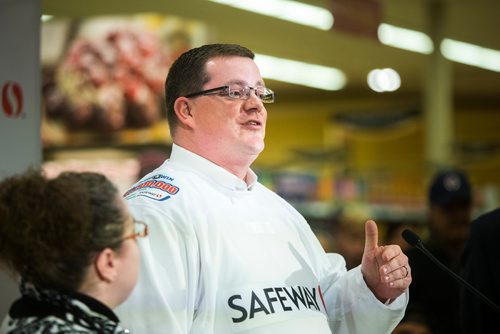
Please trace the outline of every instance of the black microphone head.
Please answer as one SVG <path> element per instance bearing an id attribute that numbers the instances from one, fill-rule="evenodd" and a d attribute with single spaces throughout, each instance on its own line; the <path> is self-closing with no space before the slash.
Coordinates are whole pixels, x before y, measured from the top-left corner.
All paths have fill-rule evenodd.
<path id="1" fill-rule="evenodd" d="M 421 241 L 418 235 L 408 229 L 404 229 L 406 230 L 403 230 L 402 235 L 403 239 L 409 244 L 414 247 L 418 245 Z"/>

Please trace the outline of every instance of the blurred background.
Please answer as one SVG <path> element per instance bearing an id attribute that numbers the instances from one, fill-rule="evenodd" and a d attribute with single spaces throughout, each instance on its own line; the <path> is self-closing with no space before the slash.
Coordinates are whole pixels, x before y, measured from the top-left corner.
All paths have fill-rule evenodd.
<path id="1" fill-rule="evenodd" d="M 339 212 L 347 207 L 382 224 L 388 234 L 400 225 L 420 226 L 426 221 L 427 189 L 430 177 L 440 167 L 457 166 L 468 173 L 474 188 L 476 215 L 499 205 L 500 179 L 500 24 L 497 17 L 500 12 L 500 2 L 492 0 L 308 0 L 301 1 L 145 0 L 68 1 L 64 0 L 44 0 L 41 35 L 42 91 L 42 134 L 44 167 L 54 175 L 63 170 L 95 170 L 105 173 L 124 191 L 142 175 L 158 165 L 169 156 L 171 143 L 163 103 L 163 83 L 173 60 L 187 49 L 208 43 L 237 43 L 253 49 L 267 86 L 276 92 L 276 103 L 268 106 L 268 124 L 265 150 L 253 166 L 262 182 L 288 200 L 304 214 L 328 248 L 331 228 L 338 220 Z"/>

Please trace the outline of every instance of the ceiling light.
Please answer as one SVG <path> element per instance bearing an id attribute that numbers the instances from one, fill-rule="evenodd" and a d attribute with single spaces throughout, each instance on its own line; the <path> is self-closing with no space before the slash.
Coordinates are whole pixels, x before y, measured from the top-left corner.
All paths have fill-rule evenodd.
<path id="1" fill-rule="evenodd" d="M 394 69 L 388 68 L 383 69 L 376 69 L 369 72 L 367 79 L 368 84 L 371 89 L 377 92 L 391 92 L 397 90 L 401 85 L 401 80 L 399 75 Z"/>
<path id="2" fill-rule="evenodd" d="M 246 0 L 209 0 L 213 2 L 230 6 L 264 15 L 273 17 L 323 30 L 329 30 L 333 25 L 333 16 L 331 12 L 324 8 L 290 0 L 254 0 L 250 1 Z"/>
<path id="3" fill-rule="evenodd" d="M 500 51 L 486 48 L 471 44 L 450 39 L 444 39 L 441 43 L 440 48 L 443 55 L 446 58 L 453 61 L 469 65 L 474 66 L 493 71 L 500 72 Z"/>
<path id="4" fill-rule="evenodd" d="M 50 21 L 53 17 L 52 15 L 42 15 L 41 17 L 41 21 L 44 22 Z"/>
<path id="5" fill-rule="evenodd" d="M 325 90 L 333 91 L 338 90 L 344 87 L 346 83 L 346 78 L 343 72 L 335 68 L 312 64 L 264 55 L 256 54 L 255 59 L 263 77 L 266 78 Z"/>
<path id="6" fill-rule="evenodd" d="M 381 43 L 390 46 L 420 53 L 427 54 L 431 54 L 434 48 L 433 43 L 429 36 L 421 32 L 420 32 L 383 23 L 379 25 L 378 32 L 378 37 Z"/>

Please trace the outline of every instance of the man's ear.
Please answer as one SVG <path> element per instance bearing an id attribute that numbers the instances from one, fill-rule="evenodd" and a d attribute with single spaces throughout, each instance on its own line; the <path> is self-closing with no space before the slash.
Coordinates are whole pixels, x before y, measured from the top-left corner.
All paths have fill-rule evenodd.
<path id="1" fill-rule="evenodd" d="M 184 125 L 190 127 L 192 127 L 192 123 L 193 119 L 192 112 L 193 105 L 191 101 L 188 99 L 184 97 L 178 97 L 174 103 L 174 110 L 180 122 Z"/>
<path id="2" fill-rule="evenodd" d="M 103 280 L 107 282 L 111 282 L 115 280 L 118 274 L 118 268 L 117 270 L 118 260 L 115 251 L 109 248 L 106 248 L 100 252 L 97 256 L 95 263 L 96 271 L 99 277 Z"/>

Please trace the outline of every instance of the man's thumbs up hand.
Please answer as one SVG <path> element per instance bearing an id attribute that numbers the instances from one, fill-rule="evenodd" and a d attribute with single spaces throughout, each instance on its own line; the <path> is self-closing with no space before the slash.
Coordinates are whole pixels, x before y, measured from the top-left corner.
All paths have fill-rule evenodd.
<path id="1" fill-rule="evenodd" d="M 368 220 L 365 225 L 365 244 L 361 267 L 364 278 L 367 285 L 377 298 L 382 302 L 395 299 L 407 289 L 411 282 L 411 269 L 408 263 L 408 259 L 401 249 L 398 245 L 378 246 L 378 229 L 376 223 L 372 220 Z"/>

